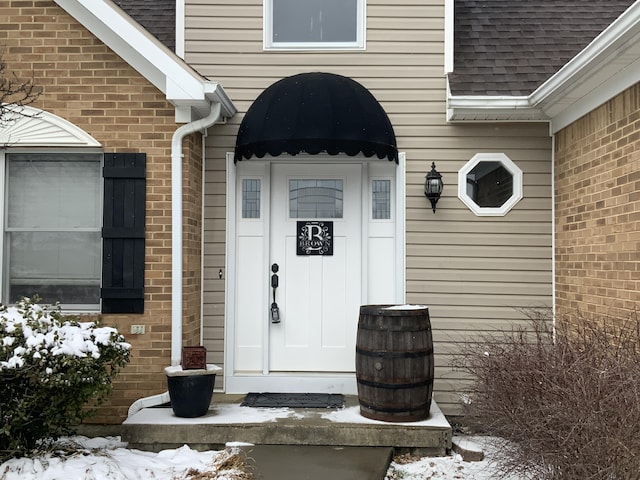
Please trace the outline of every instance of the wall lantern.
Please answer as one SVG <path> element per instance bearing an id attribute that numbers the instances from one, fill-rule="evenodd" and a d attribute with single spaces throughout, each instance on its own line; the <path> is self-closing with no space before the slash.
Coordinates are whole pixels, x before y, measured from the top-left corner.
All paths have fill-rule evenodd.
<path id="1" fill-rule="evenodd" d="M 431 170 L 426 176 L 424 191 L 425 195 L 431 203 L 432 209 L 435 214 L 436 209 L 436 205 L 442 193 L 443 187 L 442 175 L 436 170 L 435 166 L 435 162 L 432 162 Z"/>

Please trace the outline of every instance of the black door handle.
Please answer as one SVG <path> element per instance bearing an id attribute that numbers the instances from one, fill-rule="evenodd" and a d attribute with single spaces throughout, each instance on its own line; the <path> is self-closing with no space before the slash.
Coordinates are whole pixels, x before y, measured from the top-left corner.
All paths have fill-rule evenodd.
<path id="1" fill-rule="evenodd" d="M 276 290 L 278 286 L 279 282 L 279 278 L 277 274 L 279 267 L 277 263 L 273 263 L 271 267 L 272 272 L 271 281 L 271 286 L 273 294 L 273 301 L 270 309 L 271 319 L 272 323 L 280 323 L 280 315 L 279 308 L 276 302 Z"/>

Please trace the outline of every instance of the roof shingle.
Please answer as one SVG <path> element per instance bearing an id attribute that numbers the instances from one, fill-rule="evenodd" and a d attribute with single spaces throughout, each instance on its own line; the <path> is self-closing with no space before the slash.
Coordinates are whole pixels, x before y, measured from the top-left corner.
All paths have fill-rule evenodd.
<path id="1" fill-rule="evenodd" d="M 175 51 L 175 31 L 176 27 L 175 18 L 175 0 L 112 0 L 116 4 L 137 22 L 153 35 L 172 51 Z"/>
<path id="2" fill-rule="evenodd" d="M 521 96 L 530 94 L 590 43 L 600 33 L 628 8 L 635 0 L 455 0 L 454 72 L 449 75 L 450 87 L 453 95 L 492 95 Z"/>

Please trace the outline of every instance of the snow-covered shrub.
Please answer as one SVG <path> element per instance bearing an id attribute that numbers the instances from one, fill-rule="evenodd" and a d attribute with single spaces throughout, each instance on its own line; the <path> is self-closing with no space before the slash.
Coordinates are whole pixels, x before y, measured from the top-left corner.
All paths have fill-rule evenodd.
<path id="1" fill-rule="evenodd" d="M 518 478 L 551 479 L 637 480 L 640 476 L 640 436 L 637 429 L 640 424 L 640 320 L 636 314 L 629 319 L 576 317 L 559 321 L 554 328 L 550 318 L 530 312 L 530 324 L 496 335 L 488 336 L 467 345 L 455 364 L 476 378 L 465 405 L 468 414 L 467 421 L 484 433 L 505 439 L 503 470 L 519 474 Z"/>
<path id="2" fill-rule="evenodd" d="M 105 399 L 112 389 L 112 379 L 129 360 L 130 347 L 116 329 L 98 325 L 92 322 L 80 322 L 72 318 L 63 316 L 59 309 L 50 310 L 25 297 L 14 306 L 0 306 L 0 415 L 2 422 L 0 426 L 0 459 L 21 454 L 36 447 L 40 441 L 69 433 L 70 429 L 93 412 L 87 405 L 90 400 L 96 405 Z"/>

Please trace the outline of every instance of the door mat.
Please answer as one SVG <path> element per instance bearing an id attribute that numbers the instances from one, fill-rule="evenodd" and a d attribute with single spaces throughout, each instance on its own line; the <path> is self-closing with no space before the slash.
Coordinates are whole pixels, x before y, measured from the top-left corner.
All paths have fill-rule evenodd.
<path id="1" fill-rule="evenodd" d="M 344 396 L 340 394 L 310 393 L 248 393 L 240 406 L 254 407 L 277 408 L 289 407 L 292 408 L 340 408 L 344 406 Z"/>

